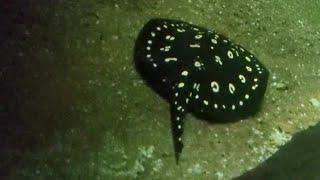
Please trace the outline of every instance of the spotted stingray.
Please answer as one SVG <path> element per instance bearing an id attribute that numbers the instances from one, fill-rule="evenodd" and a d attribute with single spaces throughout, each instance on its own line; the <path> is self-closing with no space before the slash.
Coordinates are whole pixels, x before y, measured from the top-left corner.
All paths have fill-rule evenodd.
<path id="1" fill-rule="evenodd" d="M 213 31 L 182 21 L 167 19 L 152 19 L 145 24 L 136 41 L 134 56 L 136 68 L 141 75 L 153 89 L 170 103 L 172 128 L 175 156 L 177 163 L 183 148 L 182 136 L 183 132 L 184 117 L 188 111 L 199 118 L 214 122 L 226 122 L 245 118 L 254 114 L 258 111 L 266 89 L 269 74 L 267 69 L 259 62 L 255 56 L 239 45 L 235 44 L 230 40 L 224 36 Z"/>

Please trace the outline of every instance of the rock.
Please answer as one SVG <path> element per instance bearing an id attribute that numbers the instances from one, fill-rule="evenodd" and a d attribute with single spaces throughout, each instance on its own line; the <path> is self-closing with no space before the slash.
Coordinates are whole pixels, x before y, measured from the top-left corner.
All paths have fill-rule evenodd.
<path id="1" fill-rule="evenodd" d="M 291 140 L 291 136 L 290 135 L 278 130 L 279 129 L 274 129 L 274 130 L 270 135 L 269 137 L 273 145 L 275 145 L 277 147 L 284 145 L 286 143 Z"/>
<path id="2" fill-rule="evenodd" d="M 320 101 L 314 98 L 311 98 L 309 101 L 311 104 L 312 105 L 317 108 L 320 108 Z"/>
<path id="3" fill-rule="evenodd" d="M 272 87 L 275 87 L 275 89 L 280 90 L 288 90 L 289 88 L 287 83 L 279 82 L 274 82 L 273 84 L 272 82 Z"/>
<path id="4" fill-rule="evenodd" d="M 220 180 L 224 178 L 224 174 L 221 172 L 216 172 L 215 174 L 218 180 Z"/>
<path id="5" fill-rule="evenodd" d="M 188 173 L 195 175 L 199 175 L 199 174 L 203 173 L 203 169 L 201 165 L 197 163 L 198 164 L 195 164 L 191 167 L 188 169 Z"/>

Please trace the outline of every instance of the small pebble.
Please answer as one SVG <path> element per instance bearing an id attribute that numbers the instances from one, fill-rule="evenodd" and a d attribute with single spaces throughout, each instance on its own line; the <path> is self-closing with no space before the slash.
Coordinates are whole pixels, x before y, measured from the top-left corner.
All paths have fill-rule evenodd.
<path id="1" fill-rule="evenodd" d="M 271 85 L 274 87 L 276 88 L 274 89 L 281 90 L 288 90 L 288 84 L 280 82 L 279 83 L 275 82 Z"/>
<path id="2" fill-rule="evenodd" d="M 315 107 L 320 108 L 320 101 L 314 98 L 311 98 L 309 101 L 311 104 L 312 105 Z"/>

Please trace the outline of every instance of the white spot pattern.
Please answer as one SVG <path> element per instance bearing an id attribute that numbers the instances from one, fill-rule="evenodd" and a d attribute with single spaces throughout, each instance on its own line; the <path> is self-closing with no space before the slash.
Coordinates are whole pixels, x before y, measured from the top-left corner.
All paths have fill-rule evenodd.
<path id="1" fill-rule="evenodd" d="M 185 32 L 185 29 L 179 29 L 178 27 L 177 32 Z"/>
<path id="2" fill-rule="evenodd" d="M 213 44 L 217 44 L 217 40 L 215 39 L 211 39 L 211 41 Z"/>
<path id="3" fill-rule="evenodd" d="M 200 34 L 198 35 L 197 36 L 196 34 L 195 39 L 201 39 L 202 37 L 202 35 Z"/>
<path id="4" fill-rule="evenodd" d="M 252 68 L 250 66 L 246 66 L 247 71 L 252 72 Z"/>
<path id="5" fill-rule="evenodd" d="M 246 81 L 245 77 L 241 74 L 240 73 L 239 78 L 242 83 L 245 83 Z"/>
<path id="6" fill-rule="evenodd" d="M 199 61 L 195 61 L 194 64 L 195 67 L 200 67 L 201 65 Z"/>
<path id="7" fill-rule="evenodd" d="M 165 58 L 165 62 L 173 61 L 177 61 L 177 58 L 173 57 L 169 58 Z"/>
<path id="8" fill-rule="evenodd" d="M 215 93 L 219 92 L 219 85 L 216 81 L 212 81 L 211 83 L 211 87 L 214 93 L 215 91 Z"/>
<path id="9" fill-rule="evenodd" d="M 215 56 L 215 61 L 221 65 L 222 65 L 222 62 L 220 57 L 219 56 Z"/>
<path id="10" fill-rule="evenodd" d="M 188 76 L 188 70 L 187 72 L 186 70 L 182 72 L 181 75 L 184 76 Z"/>
<path id="11" fill-rule="evenodd" d="M 228 57 L 231 59 L 233 59 L 233 55 L 232 51 L 229 50 L 227 53 Z"/>
<path id="12" fill-rule="evenodd" d="M 180 88 L 184 87 L 185 84 L 182 82 L 181 81 L 178 85 L 178 88 Z"/>
<path id="13" fill-rule="evenodd" d="M 200 48 L 200 44 L 190 44 L 189 47 L 194 48 Z"/>
<path id="14" fill-rule="evenodd" d="M 235 86 L 231 83 L 229 83 L 229 90 L 231 94 L 234 94 L 235 88 Z"/>

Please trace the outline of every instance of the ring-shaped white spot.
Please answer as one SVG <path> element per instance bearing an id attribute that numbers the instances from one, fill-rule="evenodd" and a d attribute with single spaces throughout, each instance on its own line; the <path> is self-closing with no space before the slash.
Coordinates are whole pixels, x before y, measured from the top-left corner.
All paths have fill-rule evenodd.
<path id="1" fill-rule="evenodd" d="M 181 74 L 183 76 L 188 76 L 188 71 L 184 70 Z"/>
<path id="2" fill-rule="evenodd" d="M 234 94 L 235 88 L 235 86 L 231 83 L 229 83 L 229 90 L 231 94 Z"/>
<path id="3" fill-rule="evenodd" d="M 252 70 L 253 69 L 249 66 L 246 66 L 247 71 L 251 72 Z"/>
<path id="4" fill-rule="evenodd" d="M 216 81 L 212 81 L 211 83 L 211 87 L 214 93 L 215 91 L 215 93 L 219 92 L 219 85 Z"/>
<path id="5" fill-rule="evenodd" d="M 196 67 L 200 67 L 201 65 L 199 61 L 195 61 L 194 66 Z"/>
<path id="6" fill-rule="evenodd" d="M 185 84 L 182 82 L 181 81 L 178 85 L 178 88 L 180 88 L 184 87 Z"/>
<path id="7" fill-rule="evenodd" d="M 240 73 L 239 78 L 242 83 L 245 83 L 246 82 L 246 78 L 241 74 Z"/>
<path id="8" fill-rule="evenodd" d="M 201 36 L 203 35 L 199 34 L 195 36 L 195 39 L 201 39 L 203 37 Z"/>
<path id="9" fill-rule="evenodd" d="M 228 57 L 231 59 L 233 59 L 233 53 L 229 50 L 227 53 Z"/>

